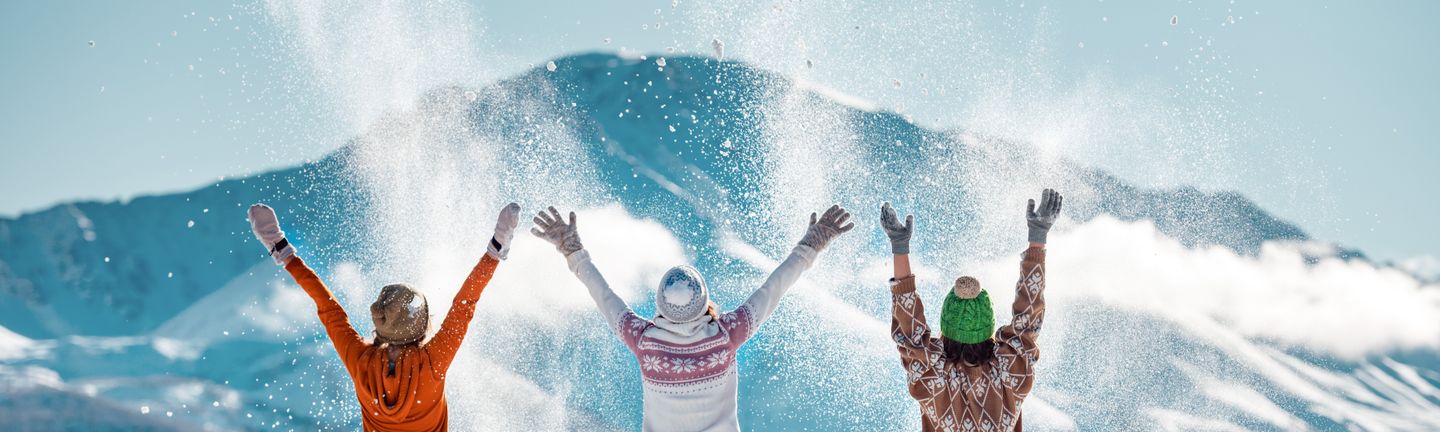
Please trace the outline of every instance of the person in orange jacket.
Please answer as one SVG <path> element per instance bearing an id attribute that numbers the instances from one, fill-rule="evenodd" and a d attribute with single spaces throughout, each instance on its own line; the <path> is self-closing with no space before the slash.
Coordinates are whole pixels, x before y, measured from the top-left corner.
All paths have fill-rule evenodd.
<path id="1" fill-rule="evenodd" d="M 488 250 L 471 272 L 454 298 L 450 311 L 434 336 L 426 340 L 430 318 L 427 301 L 421 292 L 404 283 L 384 286 L 370 310 L 375 326 L 374 340 L 368 341 L 350 325 L 347 315 L 332 293 L 309 266 L 298 256 L 280 228 L 274 210 L 265 204 L 255 204 L 248 210 L 253 232 L 277 263 L 286 269 L 317 305 L 317 312 L 347 372 L 353 381 L 362 413 L 362 428 L 367 431 L 448 431 L 448 412 L 444 389 L 446 374 L 465 336 L 479 297 L 508 251 L 518 219 L 519 205 L 511 203 L 501 211 Z"/>

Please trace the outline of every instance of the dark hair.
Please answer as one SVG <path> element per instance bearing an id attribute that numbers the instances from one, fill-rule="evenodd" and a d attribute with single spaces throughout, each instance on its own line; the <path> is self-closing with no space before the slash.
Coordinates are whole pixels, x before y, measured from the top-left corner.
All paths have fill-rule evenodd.
<path id="1" fill-rule="evenodd" d="M 941 337 L 942 346 L 944 354 L 944 358 L 949 362 L 953 363 L 958 362 L 964 365 L 979 365 L 989 362 L 995 358 L 994 353 L 994 345 L 993 338 L 974 344 L 965 344 L 954 341 L 946 337 Z"/>

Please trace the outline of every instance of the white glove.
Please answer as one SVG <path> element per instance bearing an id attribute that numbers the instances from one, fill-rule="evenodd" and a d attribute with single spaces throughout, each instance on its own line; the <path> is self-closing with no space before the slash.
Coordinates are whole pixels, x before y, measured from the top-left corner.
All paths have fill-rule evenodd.
<path id="1" fill-rule="evenodd" d="M 514 236 L 514 230 L 518 225 L 518 214 L 520 210 L 520 205 L 512 202 L 505 206 L 501 211 L 498 218 L 494 234 L 487 249 L 487 253 L 496 259 L 503 260 L 508 256 L 508 252 Z"/>
<path id="2" fill-rule="evenodd" d="M 278 219 L 273 209 L 265 204 L 255 204 L 249 208 L 248 217 L 252 226 L 252 230 L 256 237 L 266 248 L 276 263 L 283 266 L 295 255 L 295 249 L 288 241 L 278 224 Z"/>
<path id="3" fill-rule="evenodd" d="M 536 227 L 531 229 L 531 234 L 544 239 L 554 245 L 558 251 L 567 257 L 583 248 L 576 227 L 576 215 L 573 211 L 569 213 L 569 224 L 565 223 L 558 211 L 553 207 L 548 207 L 549 214 L 543 211 L 539 213 L 533 220 Z"/>

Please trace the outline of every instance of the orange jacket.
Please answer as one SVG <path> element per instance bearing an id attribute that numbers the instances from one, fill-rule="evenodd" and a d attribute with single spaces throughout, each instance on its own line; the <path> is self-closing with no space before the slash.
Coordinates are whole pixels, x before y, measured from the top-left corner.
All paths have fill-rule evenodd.
<path id="1" fill-rule="evenodd" d="M 362 424 L 365 431 L 448 431 L 448 413 L 444 390 L 446 373 L 462 342 L 481 293 L 495 272 L 499 261 L 487 254 L 476 265 L 455 297 L 450 310 L 437 333 L 427 342 L 405 349 L 396 362 L 394 375 L 387 374 L 388 360 L 387 352 L 365 341 L 348 322 L 347 314 L 318 276 L 297 255 L 285 267 L 317 305 L 317 312 L 347 371 L 355 384 L 357 398 L 362 409 Z"/>

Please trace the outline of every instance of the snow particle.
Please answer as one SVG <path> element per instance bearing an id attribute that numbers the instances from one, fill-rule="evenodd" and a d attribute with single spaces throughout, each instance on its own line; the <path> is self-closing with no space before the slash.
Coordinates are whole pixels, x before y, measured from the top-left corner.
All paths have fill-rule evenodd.
<path id="1" fill-rule="evenodd" d="M 193 228 L 195 225 L 195 221 L 193 220 L 189 220 L 187 223 L 187 228 Z"/>
<path id="2" fill-rule="evenodd" d="M 713 38 L 712 41 L 712 48 L 717 58 L 723 59 L 724 55 L 724 43 L 717 38 Z"/>
<path id="3" fill-rule="evenodd" d="M 1178 16 L 1173 15 L 1170 19 L 1170 25 L 1174 26 L 1178 25 Z"/>
<path id="4" fill-rule="evenodd" d="M 173 412 L 171 411 L 166 411 L 166 416 L 169 417 L 173 417 Z"/>
<path id="5" fill-rule="evenodd" d="M 104 262 L 109 263 L 111 259 L 107 256 L 105 257 L 104 258 Z"/>
<path id="6" fill-rule="evenodd" d="M 93 40 L 89 40 L 87 44 L 88 44 L 88 47 L 93 48 L 96 46 L 96 42 Z"/>
<path id="7" fill-rule="evenodd" d="M 812 60 L 808 59 L 806 59 L 805 63 L 807 68 L 813 68 L 814 65 Z"/>
<path id="8" fill-rule="evenodd" d="M 893 80 L 893 86 L 898 89 L 901 88 L 902 84 L 900 80 L 896 79 L 897 80 Z"/>
<path id="9" fill-rule="evenodd" d="M 1078 43 L 1078 48 L 1082 48 L 1082 50 L 1085 46 L 1084 42 L 1083 41 Z"/>
<path id="10" fill-rule="evenodd" d="M 148 415 L 150 411 L 150 407 L 148 406 L 141 406 L 140 408 L 140 412 L 144 415 Z"/>
<path id="11" fill-rule="evenodd" d="M 665 67 L 667 64 L 666 59 L 663 57 L 658 57 L 656 61 L 656 64 L 660 67 Z"/>
<path id="12" fill-rule="evenodd" d="M 478 94 L 474 91 L 466 91 L 464 94 L 466 98 L 469 102 L 473 102 L 477 100 L 478 98 Z"/>
<path id="13" fill-rule="evenodd" d="M 173 272 L 167 272 L 167 278 L 173 278 Z"/>
<path id="14" fill-rule="evenodd" d="M 612 40 L 611 38 L 607 37 L 603 39 L 603 43 L 606 44 L 610 44 Z"/>
<path id="15" fill-rule="evenodd" d="M 557 65 L 552 61 L 546 63 L 546 68 L 549 72 L 553 72 L 557 70 Z"/>

